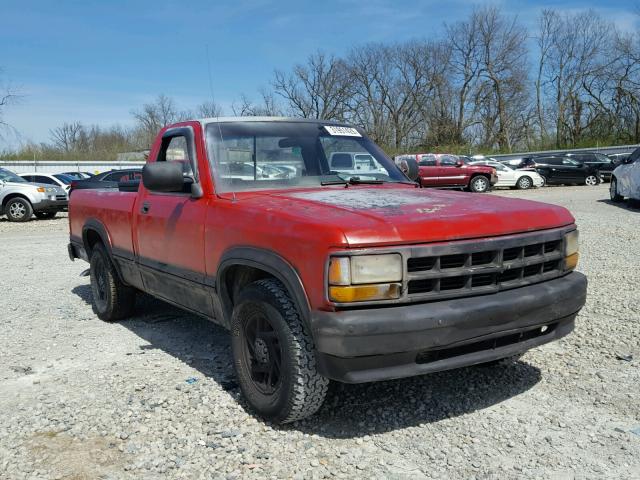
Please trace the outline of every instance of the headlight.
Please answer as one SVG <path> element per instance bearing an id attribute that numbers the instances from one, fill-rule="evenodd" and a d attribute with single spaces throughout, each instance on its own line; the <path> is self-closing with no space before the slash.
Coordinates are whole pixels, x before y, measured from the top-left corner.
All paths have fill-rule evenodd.
<path id="1" fill-rule="evenodd" d="M 575 269 L 578 263 L 579 257 L 579 234 L 577 229 L 566 234 L 564 238 L 565 252 L 565 270 L 571 270 Z"/>
<path id="2" fill-rule="evenodd" d="M 401 291 L 401 284 L 403 272 L 402 257 L 398 254 L 383 254 L 379 255 L 368 255 L 345 257 L 331 257 L 329 268 L 329 296 L 331 300 L 342 303 L 399 298 Z"/>

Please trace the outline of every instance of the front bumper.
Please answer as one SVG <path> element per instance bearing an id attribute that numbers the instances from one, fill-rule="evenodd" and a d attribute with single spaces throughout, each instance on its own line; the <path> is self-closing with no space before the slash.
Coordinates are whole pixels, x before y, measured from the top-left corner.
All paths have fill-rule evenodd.
<path id="1" fill-rule="evenodd" d="M 488 295 L 410 305 L 329 312 L 316 311 L 312 316 L 312 328 L 318 356 L 318 370 L 327 377 L 347 383 L 359 383 L 406 377 L 466 366 L 507 357 L 562 337 L 573 330 L 575 317 L 586 301 L 587 280 L 584 275 L 574 272 L 563 277 L 532 285 Z"/>
<path id="2" fill-rule="evenodd" d="M 56 200 L 44 199 L 39 202 L 33 203 L 33 207 L 34 211 L 38 212 L 45 211 L 62 211 L 68 209 L 68 200 Z"/>

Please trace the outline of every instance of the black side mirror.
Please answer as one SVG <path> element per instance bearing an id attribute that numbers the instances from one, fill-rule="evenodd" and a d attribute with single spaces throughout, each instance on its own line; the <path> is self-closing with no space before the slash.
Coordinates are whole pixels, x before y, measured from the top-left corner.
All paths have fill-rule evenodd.
<path id="1" fill-rule="evenodd" d="M 184 179 L 181 165 L 173 162 L 162 161 L 149 163 L 144 166 L 142 172 L 142 180 L 144 185 L 148 190 L 158 192 L 182 192 L 184 185 Z"/>

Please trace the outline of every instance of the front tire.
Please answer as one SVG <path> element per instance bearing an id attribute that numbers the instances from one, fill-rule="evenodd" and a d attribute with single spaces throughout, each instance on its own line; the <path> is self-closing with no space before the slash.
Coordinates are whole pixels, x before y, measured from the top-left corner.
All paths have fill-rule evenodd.
<path id="1" fill-rule="evenodd" d="M 618 193 L 617 186 L 617 180 L 616 178 L 612 176 L 610 182 L 609 192 L 610 194 L 610 198 L 612 202 L 619 203 L 623 201 L 624 197 Z"/>
<path id="2" fill-rule="evenodd" d="M 238 382 L 249 405 L 261 416 L 277 423 L 292 422 L 314 414 L 321 407 L 330 381 L 317 372 L 313 339 L 306 330 L 296 306 L 281 283 L 275 279 L 263 279 L 250 284 L 241 291 L 232 315 L 231 328 L 233 357 Z"/>
<path id="3" fill-rule="evenodd" d="M 471 192 L 478 193 L 484 193 L 488 191 L 490 187 L 489 179 L 482 175 L 477 176 L 472 178 L 469 184 L 469 188 Z"/>
<path id="4" fill-rule="evenodd" d="M 90 261 L 90 279 L 93 298 L 93 309 L 99 318 L 105 321 L 111 322 L 123 319 L 128 317 L 132 314 L 135 304 L 135 300 L 136 290 L 124 284 L 121 280 L 103 245 L 98 243 L 93 249 Z"/>
<path id="5" fill-rule="evenodd" d="M 14 198 L 9 200 L 5 207 L 5 213 L 9 221 L 14 222 L 26 222 L 30 220 L 33 214 L 33 209 L 31 203 L 27 200 L 23 198 Z"/>
<path id="6" fill-rule="evenodd" d="M 523 176 L 518 179 L 518 180 L 516 185 L 518 189 L 524 190 L 529 189 L 533 186 L 533 183 L 532 179 L 528 176 Z"/>
<path id="7" fill-rule="evenodd" d="M 45 212 L 35 212 L 36 219 L 37 218 L 43 220 L 48 219 L 52 219 L 57 215 L 57 211 L 47 211 Z"/>

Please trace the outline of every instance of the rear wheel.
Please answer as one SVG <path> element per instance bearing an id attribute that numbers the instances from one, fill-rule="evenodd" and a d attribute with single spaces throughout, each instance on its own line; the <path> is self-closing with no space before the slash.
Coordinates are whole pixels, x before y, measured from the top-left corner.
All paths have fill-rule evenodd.
<path id="1" fill-rule="evenodd" d="M 588 186 L 595 186 L 599 184 L 599 179 L 597 175 L 593 174 L 587 176 L 584 181 L 584 184 Z"/>
<path id="2" fill-rule="evenodd" d="M 9 200 L 5 207 L 5 213 L 10 222 L 25 222 L 30 220 L 33 214 L 33 210 L 32 206 L 30 202 L 24 198 L 14 198 Z"/>
<path id="3" fill-rule="evenodd" d="M 105 248 L 102 244 L 98 244 L 93 249 L 90 261 L 90 277 L 94 311 L 100 319 L 111 322 L 123 319 L 128 317 L 132 314 L 135 304 L 135 298 L 136 290 L 126 285 L 121 281 L 115 268 L 109 257 Z"/>
<path id="4" fill-rule="evenodd" d="M 469 188 L 471 192 L 480 193 L 488 192 L 490 185 L 489 181 L 485 176 L 479 175 L 473 178 L 472 178 L 469 184 Z"/>
<path id="5" fill-rule="evenodd" d="M 529 189 L 533 186 L 533 182 L 531 178 L 527 176 L 523 176 L 518 179 L 516 187 L 517 186 L 518 189 Z"/>
<path id="6" fill-rule="evenodd" d="M 306 330 L 294 303 L 281 283 L 274 279 L 263 279 L 248 285 L 240 294 L 233 312 L 231 327 L 233 358 L 239 385 L 249 405 L 261 416 L 278 423 L 289 423 L 314 414 L 322 406 L 330 381 L 317 372 L 313 339 Z"/>
<path id="7" fill-rule="evenodd" d="M 35 212 L 35 214 L 36 218 L 41 219 L 51 219 L 55 217 L 57 213 L 56 211 L 47 211 L 45 212 Z"/>
<path id="8" fill-rule="evenodd" d="M 610 182 L 610 186 L 609 190 L 610 196 L 611 201 L 618 203 L 623 201 L 624 197 L 618 193 L 617 184 L 617 180 L 616 178 L 612 176 Z"/>

